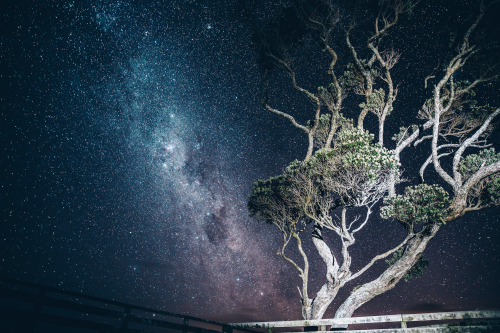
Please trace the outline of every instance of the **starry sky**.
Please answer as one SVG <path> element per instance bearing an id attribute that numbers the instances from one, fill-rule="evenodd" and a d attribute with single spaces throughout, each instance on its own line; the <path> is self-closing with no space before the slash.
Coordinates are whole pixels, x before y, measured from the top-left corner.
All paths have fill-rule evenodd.
<path id="1" fill-rule="evenodd" d="M 246 201 L 254 181 L 279 174 L 290 161 L 305 157 L 306 137 L 281 118 L 269 114 L 258 104 L 260 86 L 255 53 L 250 47 L 251 31 L 241 20 L 241 8 L 233 1 L 138 1 L 10 1 L 1 5 L 0 76 L 0 120 L 1 220 L 0 275 L 130 303 L 226 322 L 300 319 L 299 276 L 293 268 L 275 254 L 282 239 L 278 231 L 247 216 Z M 497 207 L 467 215 L 443 227 L 425 250 L 430 263 L 425 275 L 399 286 L 364 305 L 354 315 L 370 315 L 500 308 L 499 220 Z M 471 0 L 451 9 L 446 2 L 422 1 L 415 17 L 396 31 L 391 42 L 403 54 L 394 78 L 401 86 L 395 107 L 406 111 L 393 117 L 389 130 L 410 123 L 424 96 L 421 82 L 436 64 L 431 61 L 443 37 L 460 17 L 476 8 Z M 374 255 L 399 243 L 405 233 L 398 223 L 376 218 L 359 236 L 364 241 L 353 248 L 354 268 L 361 267 Z M 307 104 L 291 91 L 289 82 L 277 74 L 271 95 L 276 104 L 290 109 L 302 121 L 308 120 Z M 324 316 L 329 318 L 353 288 L 378 276 L 386 266 L 381 262 L 360 279 L 345 287 Z M 321 258 L 311 251 L 312 263 L 311 294 L 325 282 Z M 306 50 L 296 55 L 299 64 L 311 57 L 320 63 L 326 59 L 312 41 L 305 41 Z M 416 167 L 404 159 L 424 158 L 424 152 L 416 150 L 403 153 L 403 165 L 411 183 L 417 180 Z M 298 66 L 305 85 L 315 86 L 324 76 L 315 72 L 318 67 Z M 259 18 L 278 13 L 286 1 L 262 1 Z M 356 103 L 346 104 L 346 114 L 360 112 Z M 489 91 L 481 97 L 493 103 L 496 95 Z M 367 118 L 368 128 L 376 128 L 375 118 Z M 306 249 L 313 251 L 311 239 L 305 240 Z M 346 47 L 339 38 L 338 48 Z"/>

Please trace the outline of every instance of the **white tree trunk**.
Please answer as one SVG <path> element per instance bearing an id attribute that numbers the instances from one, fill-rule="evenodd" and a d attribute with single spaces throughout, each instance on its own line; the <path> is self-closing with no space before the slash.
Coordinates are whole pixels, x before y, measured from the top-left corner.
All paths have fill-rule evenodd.
<path id="1" fill-rule="evenodd" d="M 318 292 L 315 297 L 306 304 L 302 303 L 302 307 L 303 319 L 306 320 L 321 319 L 323 316 L 326 310 L 336 296 L 340 287 L 338 281 L 335 280 L 338 274 L 339 266 L 331 250 L 324 241 L 322 235 L 322 231 L 323 227 L 317 223 L 315 223 L 312 235 L 313 242 L 319 254 L 322 258 L 326 265 L 327 271 L 326 277 L 327 281 Z"/>
<path id="2" fill-rule="evenodd" d="M 417 262 L 428 243 L 434 236 L 440 228 L 438 225 L 426 226 L 425 232 L 419 234 L 414 238 L 409 240 L 407 247 L 402 257 L 395 263 L 387 269 L 376 279 L 362 286 L 350 295 L 339 308 L 335 314 L 335 318 L 348 318 L 352 316 L 355 310 L 373 298 L 393 288 L 407 272 Z"/>
<path id="3" fill-rule="evenodd" d="M 322 319 L 323 316 L 328 307 L 337 295 L 339 288 L 334 286 L 331 282 L 325 283 L 312 301 L 310 307 L 310 313 L 309 311 L 310 318 L 306 318 L 309 320 Z"/>

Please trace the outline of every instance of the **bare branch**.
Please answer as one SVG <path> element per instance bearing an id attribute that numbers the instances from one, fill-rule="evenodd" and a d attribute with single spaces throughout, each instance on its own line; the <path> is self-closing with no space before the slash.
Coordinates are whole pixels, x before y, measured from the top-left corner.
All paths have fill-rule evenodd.
<path id="1" fill-rule="evenodd" d="M 500 114 L 500 108 L 497 108 L 484 122 L 480 128 L 475 132 L 475 134 L 463 142 L 462 144 L 455 154 L 453 161 L 453 171 L 454 179 L 458 187 L 462 186 L 462 181 L 460 173 L 458 171 L 458 166 L 462 156 L 466 148 L 467 148 L 476 142 L 480 136 L 487 128 L 491 122 L 496 116 Z"/>
<path id="2" fill-rule="evenodd" d="M 394 248 L 382 254 L 375 256 L 369 263 L 356 273 L 349 277 L 344 283 L 346 283 L 358 277 L 371 267 L 377 261 L 385 258 L 398 250 L 407 243 L 408 240 L 413 237 L 413 234 L 409 234 L 404 240 L 404 241 Z"/>
<path id="3" fill-rule="evenodd" d="M 283 232 L 284 242 L 283 246 L 281 249 L 278 253 L 284 259 L 293 265 L 299 272 L 301 277 L 303 276 L 304 272 L 292 259 L 288 258 L 285 254 L 285 249 L 292 235 L 291 233 L 289 237 L 286 237 L 288 236 L 284 233 Z"/>
<path id="4" fill-rule="evenodd" d="M 412 134 L 399 145 L 395 148 L 395 153 L 399 161 L 399 156 L 402 150 L 412 143 L 419 135 L 420 134 L 420 130 L 418 127 Z M 433 123 L 433 119 L 429 119 L 422 127 L 423 130 L 426 130 L 431 127 Z"/>
<path id="5" fill-rule="evenodd" d="M 432 161 L 432 155 L 430 155 L 428 159 L 425 161 L 421 167 L 419 172 L 420 176 L 422 182 L 424 182 L 424 175 L 423 177 L 426 168 Z M 445 156 L 451 155 L 453 153 L 445 153 L 440 155 L 439 154 L 438 159 L 439 159 Z"/>
<path id="6" fill-rule="evenodd" d="M 292 236 L 296 239 L 297 243 L 298 250 L 302 257 L 304 262 L 304 267 L 303 272 L 301 275 L 303 282 L 303 300 L 307 300 L 308 302 L 308 289 L 307 291 L 308 279 L 309 265 L 308 258 L 302 247 L 302 243 L 300 237 L 295 232 Z"/>
<path id="7" fill-rule="evenodd" d="M 500 172 L 500 161 L 498 161 L 487 166 L 483 166 L 467 180 L 460 190 L 466 193 L 470 190 L 470 188 L 480 181 L 480 180 L 493 174 L 496 173 Z"/>
<path id="8" fill-rule="evenodd" d="M 359 227 L 354 230 L 353 230 L 351 234 L 353 235 L 362 229 L 367 223 L 369 218 L 372 211 L 371 212 L 371 207 L 367 207 L 367 211 L 366 216 L 364 221 Z M 373 204 L 372 205 L 373 207 Z"/>
<path id="9" fill-rule="evenodd" d="M 307 134 L 308 138 L 308 150 L 306 155 L 305 160 L 309 159 L 312 155 L 313 150 L 314 146 L 314 132 L 316 128 L 310 130 L 305 126 L 300 124 L 296 121 L 294 117 L 287 113 L 278 110 L 270 106 L 267 102 L 267 93 L 265 85 L 265 80 L 262 80 L 262 92 L 260 102 L 263 107 L 269 111 L 276 114 L 286 118 L 290 120 L 294 126 L 302 130 Z M 316 118 L 319 119 L 320 105 L 318 105 L 316 112 Z"/>

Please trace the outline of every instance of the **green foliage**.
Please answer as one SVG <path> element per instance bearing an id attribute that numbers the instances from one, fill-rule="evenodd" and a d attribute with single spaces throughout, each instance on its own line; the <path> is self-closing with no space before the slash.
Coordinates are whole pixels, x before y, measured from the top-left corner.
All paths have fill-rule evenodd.
<path id="1" fill-rule="evenodd" d="M 322 148 L 317 150 L 315 154 L 304 164 L 305 170 L 309 176 L 314 174 L 318 175 L 322 174 L 325 176 L 331 176 L 331 172 L 335 172 L 330 168 L 328 173 L 328 170 L 324 170 L 328 161 L 330 161 L 335 158 L 337 152 L 332 148 Z"/>
<path id="2" fill-rule="evenodd" d="M 286 169 L 286 173 L 291 174 L 300 171 L 303 167 L 303 162 L 296 159 L 297 160 L 292 161 Z"/>
<path id="3" fill-rule="evenodd" d="M 472 154 L 465 157 L 460 163 L 458 167 L 458 170 L 462 177 L 463 182 L 465 182 L 476 172 L 480 169 L 482 165 L 487 166 L 500 160 L 500 153 L 495 153 L 494 148 L 481 150 L 478 154 Z M 500 204 L 500 173 L 496 173 L 485 178 L 473 187 L 469 192 L 469 196 L 481 199 L 484 203 L 497 205 Z"/>
<path id="4" fill-rule="evenodd" d="M 363 109 L 368 109 L 368 110 L 376 115 L 380 116 L 382 113 L 385 106 L 385 92 L 383 88 L 379 88 L 381 89 L 377 89 L 373 90 L 372 94 L 368 95 L 366 101 L 366 102 L 361 103 L 359 106 Z M 388 108 L 387 114 L 389 115 L 392 111 L 392 106 Z"/>
<path id="5" fill-rule="evenodd" d="M 429 260 L 425 258 L 425 254 L 422 254 L 417 261 L 412 267 L 404 276 L 405 281 L 408 282 L 410 279 L 423 275 L 425 268 L 429 266 Z"/>
<path id="6" fill-rule="evenodd" d="M 448 116 L 455 118 L 460 116 L 469 124 L 481 124 L 496 108 L 491 106 L 487 103 L 483 105 L 479 104 L 476 91 L 474 89 L 466 90 L 472 83 L 468 80 L 462 80 L 453 83 L 453 85 L 455 92 L 461 94 L 455 100 Z M 480 137 L 484 137 L 493 131 L 494 125 L 490 124 L 489 128 Z M 451 83 L 447 83 L 444 88 L 449 91 L 451 87 Z"/>
<path id="7" fill-rule="evenodd" d="M 495 148 L 485 149 L 480 151 L 479 154 L 471 154 L 467 156 L 461 161 L 459 165 L 458 170 L 462 176 L 463 180 L 465 181 L 471 177 L 483 164 L 486 166 L 496 162 L 500 160 L 500 153 L 495 153 Z"/>
<path id="8" fill-rule="evenodd" d="M 260 180 L 260 179 L 253 183 L 252 191 L 248 199 L 247 207 L 250 213 L 250 217 L 256 217 L 269 223 L 272 223 L 272 217 L 265 213 L 265 199 L 271 197 L 275 192 L 276 185 L 279 181 L 279 177 L 273 177 L 267 180 Z"/>
<path id="9" fill-rule="evenodd" d="M 477 101 L 475 100 L 469 104 L 470 111 L 468 113 L 468 120 L 482 119 L 486 119 L 485 118 L 496 110 L 496 108 L 491 106 L 488 104 L 482 105 L 478 105 Z"/>
<path id="10" fill-rule="evenodd" d="M 331 129 L 332 121 L 332 114 L 328 113 L 329 114 L 321 114 L 318 123 L 319 123 L 314 134 L 315 143 L 315 147 L 321 148 L 324 147 Z M 346 118 L 341 114 L 339 113 L 334 116 L 335 129 L 342 126 L 346 126 L 348 124 L 352 124 L 352 120 Z M 318 87 L 318 93 L 321 98 L 324 98 L 324 95 L 329 94 L 328 90 L 332 84 L 327 89 L 323 87 Z M 307 128 L 312 129 L 317 121 L 313 120 L 309 120 L 307 123 Z"/>
<path id="11" fill-rule="evenodd" d="M 368 179 L 373 180 L 383 170 L 389 169 L 394 170 L 398 169 L 400 165 L 392 151 L 390 151 L 376 143 L 372 143 L 374 136 L 367 131 L 364 131 L 355 127 L 350 122 L 345 124 L 337 134 L 334 144 L 334 148 L 321 148 L 304 164 L 307 174 L 320 174 L 326 177 L 333 177 L 334 173 L 343 172 L 353 172 L 353 168 L 360 172 L 365 173 Z M 324 170 L 317 169 L 323 167 L 328 164 L 328 168 Z"/>
<path id="12" fill-rule="evenodd" d="M 381 217 L 385 219 L 394 218 L 400 221 L 409 231 L 413 230 L 413 226 L 417 224 L 428 224 L 432 223 L 441 224 L 445 224 L 445 219 L 449 212 L 450 203 L 448 194 L 444 189 L 437 185 L 432 185 L 423 184 L 416 186 L 406 187 L 404 195 L 397 195 L 383 199 L 386 206 L 381 208 Z"/>
<path id="13" fill-rule="evenodd" d="M 357 65 L 353 63 L 349 63 L 346 67 L 346 69 L 341 77 L 339 77 L 339 84 L 344 90 L 348 90 L 358 86 L 358 87 L 363 88 L 364 82 L 364 78 L 363 74 L 359 70 Z M 364 70 L 370 74 L 372 78 L 376 78 L 378 76 L 378 72 L 376 70 L 369 67 L 365 59 L 360 59 L 361 64 Z"/>
<path id="14" fill-rule="evenodd" d="M 319 123 L 314 136 L 315 138 L 315 143 L 317 143 L 321 146 L 323 146 L 327 140 L 330 129 L 331 123 L 331 114 L 322 114 L 319 119 L 318 122 Z M 315 124 L 315 120 L 310 120 L 307 122 L 307 126 L 310 130 L 311 129 L 313 128 Z M 319 87 L 318 90 L 319 90 L 324 87 Z"/>
<path id="15" fill-rule="evenodd" d="M 418 259 L 414 265 L 410 268 L 404 276 L 405 281 L 408 282 L 410 279 L 423 275 L 425 268 L 429 266 L 429 260 L 424 257 L 426 256 L 422 254 Z M 401 248 L 393 254 L 392 258 L 390 260 L 386 260 L 386 263 L 390 266 L 394 265 L 402 256 L 403 256 L 405 248 Z"/>
<path id="16" fill-rule="evenodd" d="M 457 35 L 455 31 L 451 32 L 450 33 L 450 39 L 449 48 L 452 48 L 455 42 Z"/>
<path id="17" fill-rule="evenodd" d="M 386 181 L 400 165 L 393 153 L 377 144 L 372 143 L 373 135 L 346 123 L 337 134 L 334 148 L 320 148 L 306 163 L 296 160 L 290 163 L 283 174 L 266 180 L 260 180 L 254 183 L 248 202 L 248 208 L 251 215 L 269 223 L 277 222 L 291 226 L 306 216 L 306 211 L 312 215 L 317 208 L 316 203 L 322 200 L 333 200 L 334 197 L 341 198 L 344 204 L 357 205 L 361 202 L 356 200 L 367 192 L 378 192 L 381 196 L 387 191 L 388 181 Z M 329 117 L 324 117 L 322 121 L 327 121 Z M 312 186 L 311 190 L 303 189 Z"/>
<path id="18" fill-rule="evenodd" d="M 395 170 L 399 168 L 400 164 L 393 152 L 388 150 L 377 143 L 372 145 L 373 135 L 354 126 L 350 125 L 343 127 L 338 134 L 335 147 L 336 154 L 343 156 L 341 163 L 343 168 L 347 168 L 352 166 L 364 169 L 367 173 L 369 177 L 373 180 L 382 169 L 391 169 Z"/>
<path id="19" fill-rule="evenodd" d="M 330 99 L 332 97 L 330 96 L 335 96 L 337 95 L 337 91 L 334 84 L 332 83 L 330 83 L 326 88 L 322 86 L 318 87 L 318 96 L 324 100 L 326 99 Z"/>
<path id="20" fill-rule="evenodd" d="M 488 184 L 486 188 L 486 194 L 488 199 L 492 204 L 496 205 L 500 205 L 500 175 L 496 174 Z"/>
<path id="21" fill-rule="evenodd" d="M 339 132 L 336 139 L 336 148 L 344 150 L 348 150 L 355 149 L 369 145 L 373 141 L 374 135 L 370 133 L 352 125 L 350 125 L 342 128 Z"/>
<path id="22" fill-rule="evenodd" d="M 339 83 L 342 88 L 346 90 L 352 89 L 353 88 L 357 86 L 361 86 L 363 83 L 363 78 L 361 72 L 360 74 L 356 65 L 352 63 L 349 63 L 346 70 L 345 70 L 343 75 L 339 78 Z"/>
<path id="23" fill-rule="evenodd" d="M 292 217 L 299 217 L 300 214 L 294 206 L 293 208 L 287 198 L 287 189 L 289 185 L 289 181 L 285 175 L 274 176 L 267 180 L 259 180 L 253 184 L 252 192 L 249 197 L 247 206 L 251 216 L 271 224 L 277 219 L 282 218 L 286 219 Z M 279 214 L 281 213 L 272 207 L 277 204 L 282 205 L 285 213 L 287 214 Z"/>

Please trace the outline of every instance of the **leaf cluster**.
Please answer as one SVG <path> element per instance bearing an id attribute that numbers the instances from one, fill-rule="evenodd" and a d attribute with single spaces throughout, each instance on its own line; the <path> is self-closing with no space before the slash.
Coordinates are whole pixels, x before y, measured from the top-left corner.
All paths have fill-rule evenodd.
<path id="1" fill-rule="evenodd" d="M 268 223 L 277 223 L 289 226 L 296 224 L 299 220 L 319 214 L 328 215 L 339 205 L 333 202 L 339 199 L 342 204 L 349 206 L 357 206 L 370 205 L 377 201 L 386 193 L 391 179 L 398 174 L 399 163 L 391 152 L 377 144 L 372 144 L 373 135 L 348 124 L 341 129 L 337 135 L 334 148 L 320 148 L 307 162 L 294 161 L 288 166 L 283 174 L 266 180 L 260 180 L 254 183 L 248 202 L 249 216 L 254 216 Z"/>
<path id="2" fill-rule="evenodd" d="M 465 182 L 476 172 L 483 166 L 487 166 L 493 163 L 500 161 L 500 153 L 496 153 L 494 148 L 481 150 L 478 154 L 471 154 L 465 157 L 460 163 L 458 169 L 464 182 Z M 500 175 L 498 172 L 483 179 L 471 188 L 468 195 L 473 198 L 477 198 L 488 204 L 499 205 L 500 203 Z"/>
<path id="3" fill-rule="evenodd" d="M 303 214 L 300 210 L 290 199 L 289 189 L 291 185 L 291 181 L 286 172 L 284 174 L 270 178 L 266 180 L 259 180 L 254 182 L 251 194 L 248 199 L 247 207 L 251 217 L 255 217 L 272 225 L 275 221 L 280 220 L 285 223 L 291 223 L 301 218 Z"/>
<path id="4" fill-rule="evenodd" d="M 381 208 L 381 217 L 385 219 L 394 218 L 401 222 L 409 232 L 413 232 L 414 226 L 418 224 L 445 224 L 445 219 L 449 212 L 450 202 L 448 193 L 442 187 L 435 185 L 419 184 L 421 185 L 406 187 L 404 195 L 397 195 L 383 199 L 386 206 Z"/>
<path id="5" fill-rule="evenodd" d="M 365 78 L 363 74 L 360 70 L 357 65 L 351 62 L 347 64 L 342 76 L 339 77 L 339 83 L 342 88 L 346 91 L 355 88 L 359 91 L 364 91 Z M 379 76 L 379 74 L 377 70 L 373 68 L 369 67 L 366 59 L 359 59 L 361 65 L 366 73 L 371 76 L 372 80 Z"/>
<path id="6" fill-rule="evenodd" d="M 404 276 L 404 279 L 407 283 L 410 279 L 423 275 L 425 268 L 429 266 L 429 261 L 423 253 L 411 268 L 407 272 Z M 404 248 L 401 248 L 392 255 L 391 259 L 385 261 L 390 266 L 394 265 L 403 255 L 405 250 Z"/>
<path id="7" fill-rule="evenodd" d="M 323 147 L 328 137 L 330 130 L 331 124 L 331 120 L 332 114 L 322 114 L 318 120 L 318 126 L 314 134 L 315 144 L 316 147 Z M 315 120 L 309 120 L 307 123 L 307 127 L 310 131 L 313 128 L 316 122 Z M 321 88 L 325 89 L 322 86 Z"/>
<path id="8" fill-rule="evenodd" d="M 385 92 L 383 88 L 378 89 L 374 89 L 372 94 L 368 95 L 365 102 L 364 102 L 359 105 L 362 109 L 366 109 L 376 115 L 380 117 L 382 113 L 385 106 Z M 392 106 L 388 108 L 387 114 L 390 114 L 393 109 Z"/>
<path id="9" fill-rule="evenodd" d="M 346 67 L 346 69 L 343 74 L 339 79 L 339 83 L 341 87 L 345 90 L 348 90 L 358 86 L 358 87 L 363 85 L 364 80 L 363 76 L 355 64 L 351 63 L 349 63 Z"/>
<path id="10" fill-rule="evenodd" d="M 392 151 L 390 151 L 376 143 L 372 144 L 374 135 L 348 124 L 342 128 L 337 137 L 335 149 L 342 157 L 342 166 L 345 168 L 352 166 L 364 168 L 371 178 L 376 178 L 378 172 L 384 169 L 398 169 L 400 165 Z"/>

